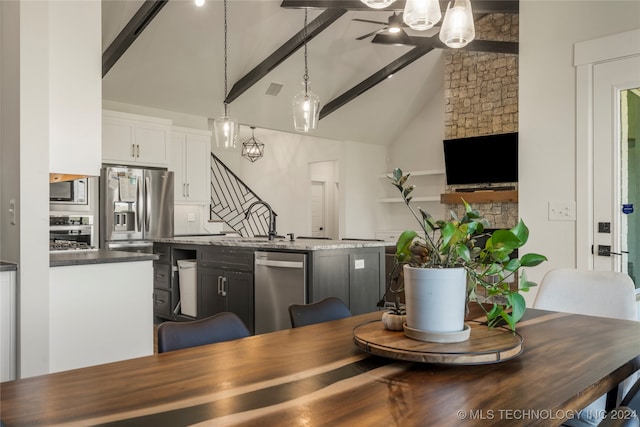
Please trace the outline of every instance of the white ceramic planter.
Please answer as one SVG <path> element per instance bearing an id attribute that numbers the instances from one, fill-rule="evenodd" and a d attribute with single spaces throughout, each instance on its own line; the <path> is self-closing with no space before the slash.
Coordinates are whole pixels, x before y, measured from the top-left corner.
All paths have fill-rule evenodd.
<path id="1" fill-rule="evenodd" d="M 404 281 L 407 318 L 406 322 L 408 327 L 412 329 L 429 333 L 446 334 L 459 332 L 465 329 L 464 321 L 466 302 L 466 271 L 462 268 L 448 268 L 444 269 L 432 268 L 416 268 L 404 265 Z"/>

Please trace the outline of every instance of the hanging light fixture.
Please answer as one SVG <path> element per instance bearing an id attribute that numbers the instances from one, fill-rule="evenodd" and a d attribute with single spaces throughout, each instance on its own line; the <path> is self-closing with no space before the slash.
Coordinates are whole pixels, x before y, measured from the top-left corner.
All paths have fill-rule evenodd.
<path id="1" fill-rule="evenodd" d="M 432 28 L 441 18 L 441 14 L 440 5 L 438 0 L 406 0 L 403 16 L 404 23 L 414 30 L 423 31 Z"/>
<path id="2" fill-rule="evenodd" d="M 320 105 L 320 100 L 318 96 L 311 92 L 310 87 L 308 69 L 307 44 L 307 10 L 305 7 L 304 30 L 303 38 L 304 40 L 304 63 L 303 90 L 294 97 L 292 102 L 294 123 L 295 130 L 299 132 L 309 132 L 315 130 L 319 121 Z"/>
<path id="3" fill-rule="evenodd" d="M 239 123 L 235 120 L 229 117 L 228 112 L 228 106 L 225 99 L 224 103 L 224 112 L 223 116 L 219 117 L 214 120 L 214 132 L 215 134 L 217 147 L 230 148 L 236 148 L 236 142 L 239 131 Z M 227 94 L 227 38 L 228 34 L 227 23 L 227 0 L 224 0 L 223 4 L 224 12 L 224 96 L 226 100 Z"/>
<path id="4" fill-rule="evenodd" d="M 382 9 L 387 7 L 392 4 L 395 0 L 361 0 L 362 2 L 363 3 L 369 7 L 376 9 Z"/>
<path id="5" fill-rule="evenodd" d="M 449 47 L 454 48 L 461 48 L 465 46 L 475 38 L 475 32 L 471 4 L 469 0 L 451 0 L 448 4 L 440 33 L 440 40 Z"/>
<path id="6" fill-rule="evenodd" d="M 264 151 L 264 143 L 263 143 L 256 139 L 254 133 L 255 127 L 251 126 L 252 134 L 251 138 L 247 139 L 242 144 L 242 156 L 247 159 L 253 162 L 263 157 Z"/>

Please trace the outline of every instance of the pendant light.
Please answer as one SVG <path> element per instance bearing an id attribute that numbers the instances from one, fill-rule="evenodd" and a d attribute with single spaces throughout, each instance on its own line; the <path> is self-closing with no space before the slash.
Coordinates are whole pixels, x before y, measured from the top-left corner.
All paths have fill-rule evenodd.
<path id="1" fill-rule="evenodd" d="M 376 9 L 382 9 L 387 7 L 392 4 L 395 0 L 361 0 L 362 2 L 363 3 L 369 7 Z"/>
<path id="2" fill-rule="evenodd" d="M 305 7 L 304 30 L 303 38 L 304 40 L 304 63 L 303 90 L 294 97 L 292 102 L 294 123 L 295 130 L 299 132 L 309 132 L 315 130 L 319 121 L 320 105 L 320 100 L 318 96 L 311 92 L 310 87 L 308 71 L 307 44 L 307 10 Z"/>
<path id="3" fill-rule="evenodd" d="M 239 132 L 239 123 L 235 120 L 229 117 L 228 112 L 228 104 L 226 103 L 227 89 L 227 38 L 228 34 L 227 23 L 227 0 L 224 0 L 223 4 L 224 12 L 224 95 L 225 99 L 224 104 L 224 112 L 223 116 L 219 117 L 214 120 L 214 132 L 215 134 L 217 147 L 221 147 L 226 149 L 231 148 L 235 148 L 238 134 Z"/>
<path id="4" fill-rule="evenodd" d="M 461 48 L 465 46 L 475 38 L 475 32 L 471 4 L 469 0 L 451 0 L 448 4 L 439 37 L 441 41 L 451 48 Z"/>
<path id="5" fill-rule="evenodd" d="M 438 0 L 406 0 L 403 16 L 404 23 L 414 30 L 423 31 L 432 28 L 441 18 L 441 14 L 440 5 Z"/>
<path id="6" fill-rule="evenodd" d="M 263 143 L 256 139 L 254 133 L 255 127 L 251 125 L 252 134 L 251 138 L 245 140 L 242 144 L 242 156 L 247 159 L 251 161 L 252 163 L 259 159 L 263 157 L 264 151 L 264 143 Z"/>

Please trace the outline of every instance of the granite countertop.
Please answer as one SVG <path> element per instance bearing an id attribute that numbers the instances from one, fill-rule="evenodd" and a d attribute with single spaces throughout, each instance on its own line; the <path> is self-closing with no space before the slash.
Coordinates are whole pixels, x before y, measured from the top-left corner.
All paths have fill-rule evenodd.
<path id="1" fill-rule="evenodd" d="M 154 260 L 159 259 L 158 255 L 150 253 L 140 253 L 100 249 L 93 251 L 64 251 L 50 254 L 50 267 L 97 264 L 110 263 L 132 262 Z"/>
<path id="2" fill-rule="evenodd" d="M 375 247 L 384 247 L 395 244 L 393 242 L 360 240 L 336 240 L 314 239 L 298 239 L 291 241 L 287 238 L 279 238 L 270 241 L 266 238 L 244 237 L 206 236 L 183 236 L 181 237 L 155 239 L 153 242 L 175 244 L 185 244 L 240 247 L 258 249 L 277 249 L 282 250 L 305 251 L 336 249 L 345 249 Z"/>
<path id="3" fill-rule="evenodd" d="M 17 269 L 17 264 L 11 262 L 3 261 L 0 260 L 0 271 L 16 271 Z"/>

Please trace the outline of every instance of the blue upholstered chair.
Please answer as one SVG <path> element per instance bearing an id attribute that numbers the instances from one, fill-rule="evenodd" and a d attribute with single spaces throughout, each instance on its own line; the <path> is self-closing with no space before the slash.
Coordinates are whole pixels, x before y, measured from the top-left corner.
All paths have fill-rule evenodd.
<path id="1" fill-rule="evenodd" d="M 289 311 L 292 327 L 294 328 L 317 323 L 345 318 L 351 316 L 349 309 L 342 300 L 336 297 L 329 297 L 317 302 L 308 304 L 294 304 L 289 306 Z"/>
<path id="2" fill-rule="evenodd" d="M 223 312 L 210 317 L 198 320 L 183 322 L 165 322 L 159 325 L 157 330 L 158 338 L 158 352 L 160 353 L 192 347 L 243 338 L 249 336 L 250 332 L 240 318 L 232 312 Z"/>

